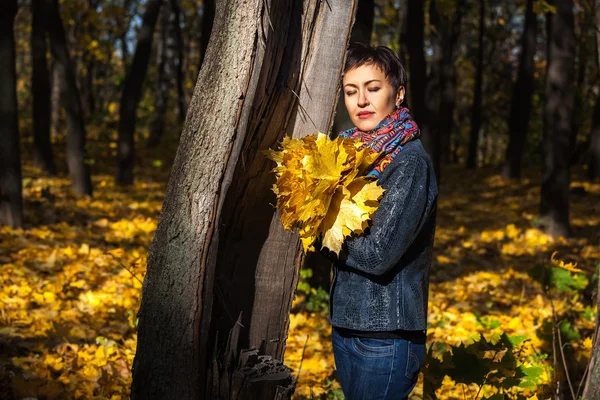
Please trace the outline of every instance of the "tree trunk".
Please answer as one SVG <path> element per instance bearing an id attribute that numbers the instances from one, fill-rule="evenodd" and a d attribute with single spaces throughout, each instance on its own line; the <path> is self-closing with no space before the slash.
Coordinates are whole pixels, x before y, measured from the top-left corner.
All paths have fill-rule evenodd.
<path id="1" fill-rule="evenodd" d="M 405 69 L 409 72 L 409 66 L 407 61 L 409 57 L 408 45 L 409 41 L 408 28 L 409 30 L 408 21 L 408 6 L 406 1 L 401 1 L 399 6 L 398 15 L 398 22 L 399 26 L 397 30 L 399 33 L 399 47 L 400 45 L 399 56 L 400 60 Z M 407 100 L 411 97 L 412 87 L 411 87 L 410 78 L 407 83 L 406 93 L 404 103 L 410 109 L 413 103 Z"/>
<path id="2" fill-rule="evenodd" d="M 56 137 L 59 133 L 61 129 L 61 99 L 60 94 L 61 88 L 59 72 L 56 61 L 52 61 L 51 66 L 50 78 L 51 82 L 51 97 L 50 101 L 51 113 L 50 119 L 51 129 L 51 136 Z"/>
<path id="3" fill-rule="evenodd" d="M 152 46 L 153 34 L 163 0 L 147 0 L 142 26 L 138 33 L 136 48 L 132 63 L 129 68 L 124 83 L 120 103 L 119 116 L 116 183 L 123 185 L 132 185 L 134 180 L 134 166 L 135 128 L 137 108 L 141 96 L 142 88 L 148 67 Z"/>
<path id="4" fill-rule="evenodd" d="M 174 34 L 177 56 L 174 60 L 175 75 L 176 79 L 175 81 L 177 92 L 177 104 L 178 108 L 179 122 L 183 123 L 185 119 L 186 107 L 186 99 L 184 89 L 184 76 L 183 72 L 184 54 L 184 41 L 181 29 L 181 11 L 178 0 L 171 0 L 171 6 L 174 16 L 173 24 Z"/>
<path id="5" fill-rule="evenodd" d="M 600 177 L 600 93 L 595 102 L 592 123 L 592 128 L 590 132 L 589 147 L 588 151 L 589 153 L 588 174 L 589 180 L 594 180 Z"/>
<path id="6" fill-rule="evenodd" d="M 170 90 L 174 79 L 175 58 L 177 57 L 176 40 L 173 30 L 175 22 L 175 15 L 171 7 L 165 7 L 162 12 L 161 19 L 161 40 L 158 47 L 158 57 L 159 61 L 158 72 L 158 76 L 155 93 L 154 111 L 152 117 L 150 125 L 150 134 L 147 143 L 148 147 L 155 147 L 160 143 L 164 129 L 164 124 Z"/>
<path id="7" fill-rule="evenodd" d="M 578 142 L 579 130 L 581 128 L 584 117 L 585 104 L 587 100 L 585 97 L 585 87 L 586 73 L 590 56 L 587 44 L 590 40 L 590 30 L 586 27 L 594 26 L 594 14 L 585 12 L 582 17 L 579 23 L 580 29 L 576 51 L 576 62 L 577 66 L 574 87 L 574 106 L 572 116 L 572 135 L 574 142 L 570 159 L 570 165 L 575 165 L 581 161 L 585 153 L 585 149 L 589 147 L 589 143 L 587 140 Z"/>
<path id="8" fill-rule="evenodd" d="M 600 177 L 600 93 L 596 99 L 596 103 L 594 109 L 594 117 L 592 123 L 592 128 L 590 133 L 589 146 L 589 154 L 588 175 L 591 181 Z M 598 71 L 600 74 L 600 1 L 596 0 L 594 3 L 595 15 L 596 37 L 597 65 Z"/>
<path id="9" fill-rule="evenodd" d="M 155 95 L 155 107 L 150 126 L 150 134 L 147 143 L 148 147 L 155 147 L 160 143 L 163 133 L 169 95 L 171 88 L 174 82 L 177 89 L 177 105 L 180 121 L 185 117 L 185 96 L 183 90 L 183 80 L 182 65 L 183 59 L 181 30 L 179 26 L 180 22 L 180 10 L 176 0 L 170 0 L 170 7 L 163 9 L 163 16 L 161 20 L 162 29 L 161 34 L 161 42 L 159 48 L 159 64 L 157 84 Z"/>
<path id="10" fill-rule="evenodd" d="M 465 10 L 466 4 L 466 0 L 459 0 L 456 5 L 456 12 L 453 19 L 448 33 L 444 34 L 442 39 L 444 42 L 442 46 L 443 52 L 441 63 L 440 94 L 441 92 L 440 107 L 437 128 L 439 132 L 440 140 L 440 164 L 446 164 L 450 162 L 450 145 L 452 132 L 454 124 L 453 116 L 456 105 L 456 69 L 454 64 L 455 58 L 455 48 L 459 38 L 462 20 Z M 445 25 L 449 25 L 451 21 L 445 21 Z M 441 29 L 444 33 L 449 29 Z"/>
<path id="11" fill-rule="evenodd" d="M 32 91 L 33 107 L 32 111 L 33 123 L 34 155 L 34 164 L 47 173 L 54 175 L 56 172 L 50 137 L 50 87 L 49 74 L 46 55 L 47 51 L 46 38 L 46 17 L 41 7 L 40 0 L 32 0 L 31 8 L 32 12 L 31 50 L 32 64 Z"/>
<path id="12" fill-rule="evenodd" d="M 519 68 L 516 82 L 513 88 L 513 92 L 511 104 L 511 112 L 509 122 L 509 132 L 510 136 L 506 154 L 506 160 L 503 166 L 502 175 L 507 178 L 515 179 L 519 179 L 521 175 L 521 162 L 526 141 L 531 108 L 531 102 L 534 86 L 534 72 L 535 68 L 534 59 L 534 55 L 536 51 L 536 43 L 537 29 L 536 16 L 533 10 L 533 0 L 528 0 L 527 4 L 524 28 L 521 40 L 521 52 L 519 62 Z"/>
<path id="13" fill-rule="evenodd" d="M 0 93 L 3 93 L 0 97 L 0 223 L 14 227 L 21 227 L 23 223 L 22 198 L 22 189 L 18 121 L 18 110 L 16 90 L 16 57 L 14 37 L 14 21 L 18 8 L 17 0 L 4 0 L 0 5 Z"/>
<path id="14" fill-rule="evenodd" d="M 358 42 L 369 45 L 370 44 L 373 27 L 374 17 L 374 0 L 358 0 L 358 8 L 356 14 L 356 19 L 352 31 L 350 42 Z M 337 135 L 340 131 L 352 128 L 353 126 L 345 106 L 344 97 L 342 93 L 339 97 L 336 108 L 336 112 L 332 131 L 334 135 Z"/>
<path id="15" fill-rule="evenodd" d="M 596 343 L 593 348 L 591 357 L 589 375 L 586 381 L 586 385 L 582 396 L 583 400 L 600 400 L 600 346 Z M 597 329 L 596 337 L 596 341 L 598 341 L 597 337 L 600 334 Z"/>
<path id="16" fill-rule="evenodd" d="M 441 146 L 441 139 L 439 129 L 435 122 L 439 122 L 440 108 L 440 94 L 442 74 L 442 65 L 444 42 L 442 30 L 430 30 L 429 39 L 432 50 L 432 56 L 430 66 L 430 70 L 426 80 L 425 104 L 426 116 L 423 126 L 419 125 L 423 135 L 423 142 L 432 160 L 438 184 L 441 182 L 441 156 L 440 152 Z M 432 24 L 441 26 L 441 17 L 438 11 L 435 0 L 431 0 L 430 3 L 429 13 Z"/>
<path id="17" fill-rule="evenodd" d="M 569 162 L 574 140 L 572 136 L 572 115 L 574 103 L 574 81 L 575 73 L 574 68 L 576 41 L 574 28 L 573 5 L 573 0 L 556 0 L 557 13 L 548 16 L 549 20 L 548 28 L 549 51 L 546 84 L 546 102 L 544 120 L 543 159 L 543 169 L 540 210 L 545 229 L 550 234 L 554 236 L 568 236 L 570 232 L 569 217 L 569 189 L 570 179 Z"/>
<path id="18" fill-rule="evenodd" d="M 82 56 L 83 69 L 80 77 L 81 97 L 84 113 L 88 118 L 92 116 L 96 107 L 93 88 L 93 81 L 95 65 L 96 61 L 93 54 L 87 53 Z"/>
<path id="19" fill-rule="evenodd" d="M 408 0 L 407 5 L 407 32 L 408 38 L 407 43 L 410 62 L 409 76 L 410 80 L 410 90 L 408 94 L 411 99 L 411 114 L 416 121 L 421 133 L 421 139 L 425 148 L 432 159 L 435 171 L 438 178 L 440 173 L 440 157 L 439 134 L 434 125 L 439 109 L 439 96 L 440 70 L 439 59 L 441 55 L 441 38 L 438 34 L 437 38 L 432 35 L 432 43 L 434 55 L 430 76 L 426 76 L 427 66 L 424 53 L 425 49 L 424 35 L 425 19 L 424 3 L 420 0 Z M 438 17 L 435 2 L 430 2 L 430 12 L 433 12 L 434 18 Z"/>
<path id="20" fill-rule="evenodd" d="M 485 0 L 480 0 L 479 38 L 478 41 L 478 52 L 476 68 L 476 76 L 473 101 L 471 115 L 471 126 L 468 152 L 466 164 L 467 168 L 475 168 L 477 165 L 477 158 L 479 139 L 482 117 L 482 97 L 483 75 L 483 44 L 485 28 Z"/>
<path id="21" fill-rule="evenodd" d="M 48 18 L 48 28 L 51 51 L 55 59 L 55 66 L 58 70 L 61 91 L 60 96 L 66 113 L 67 131 L 67 163 L 72 182 L 74 193 L 82 195 L 92 195 L 92 186 L 89 167 L 86 161 L 86 151 L 85 146 L 86 134 L 81 102 L 74 72 L 66 45 L 65 33 L 59 11 L 58 0 L 42 0 L 43 8 Z"/>
<path id="22" fill-rule="evenodd" d="M 204 60 L 209 41 L 213 27 L 213 24 L 215 16 L 215 0 L 203 0 L 203 11 L 201 26 L 201 34 L 199 40 L 200 53 L 200 57 L 198 67 L 199 72 Z"/>
<path id="23" fill-rule="evenodd" d="M 280 361 L 283 356 L 291 304 L 301 260 L 301 246 L 296 233 L 285 232 L 271 204 L 276 200 L 270 189 L 274 179 L 269 170 L 274 166 L 262 154 L 262 150 L 275 147 L 284 134 L 298 137 L 318 131 L 328 132 L 332 123 L 345 51 L 357 3 L 344 0 L 302 0 L 237 2 L 228 0 L 219 4 L 212 36 L 185 123 L 156 234 L 150 249 L 140 311 L 137 349 L 133 370 L 132 398 L 212 398 L 234 386 L 230 381 L 240 375 L 234 373 L 241 348 L 253 347 Z M 222 352 L 228 342 L 225 358 L 216 357 L 215 352 Z"/>
<path id="24" fill-rule="evenodd" d="M 96 102 L 94 94 L 94 79 L 96 64 L 96 58 L 93 51 L 87 48 L 84 48 L 80 57 L 81 63 L 81 68 L 79 68 L 79 84 L 82 108 L 84 113 L 84 117 L 88 118 L 92 117 L 96 108 Z M 83 18 L 86 19 L 92 14 L 96 14 L 98 12 L 97 8 L 98 8 L 97 0 L 88 0 L 87 2 L 88 8 L 84 11 Z M 90 25 L 86 24 L 80 28 L 81 34 L 88 35 L 92 37 L 96 34 L 95 33 Z"/>
<path id="25" fill-rule="evenodd" d="M 425 22 L 424 7 L 424 3 L 420 0 L 407 0 L 406 29 L 408 37 L 406 43 L 408 48 L 409 62 L 409 69 L 410 91 L 406 93 L 410 100 L 411 113 L 422 131 L 423 127 L 421 125 L 425 120 L 425 115 L 426 75 L 427 67 L 424 55 L 424 26 Z M 423 130 L 421 136 L 424 143 L 425 143 Z"/>
<path id="26" fill-rule="evenodd" d="M 407 43 L 410 67 L 409 71 L 410 89 L 407 93 L 411 100 L 411 114 L 416 121 L 421 131 L 421 139 L 425 148 L 432 159 L 436 173 L 439 177 L 439 137 L 436 129 L 434 129 L 433 122 L 437 116 L 438 108 L 435 103 L 438 98 L 439 84 L 439 63 L 432 63 L 432 74 L 428 77 L 426 73 L 427 69 L 424 53 L 424 36 L 425 20 L 424 3 L 419 0 L 408 0 L 407 5 Z M 435 42 L 434 47 L 435 56 L 439 57 L 439 42 Z M 432 10 L 436 12 L 435 3 Z"/>

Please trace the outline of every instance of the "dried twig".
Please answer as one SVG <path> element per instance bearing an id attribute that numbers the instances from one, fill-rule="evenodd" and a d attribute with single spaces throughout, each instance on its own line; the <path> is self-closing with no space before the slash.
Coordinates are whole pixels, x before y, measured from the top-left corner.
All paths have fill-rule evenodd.
<path id="1" fill-rule="evenodd" d="M 143 284 L 143 282 L 137 275 L 121 262 L 121 260 L 111 253 L 107 252 L 103 253 L 106 255 L 110 255 L 121 267 L 127 271 L 137 280 L 141 283 Z M 133 261 L 136 261 L 140 258 L 137 258 L 137 259 Z"/>
<path id="2" fill-rule="evenodd" d="M 305 352 L 309 338 L 309 334 L 308 336 L 307 334 L 305 343 L 304 345 L 300 362 L 296 378 L 296 382 L 298 382 L 302 366 L 303 360 L 304 360 Z"/>
<path id="3" fill-rule="evenodd" d="M 553 337 L 556 330 L 559 343 L 560 352 L 563 364 L 564 371 L 566 376 L 570 391 L 573 399 L 577 399 L 570 377 L 565 357 L 562 341 L 560 329 L 558 321 L 556 315 L 551 294 L 549 294 L 549 297 L 552 310 L 552 315 L 554 323 L 553 328 Z"/>

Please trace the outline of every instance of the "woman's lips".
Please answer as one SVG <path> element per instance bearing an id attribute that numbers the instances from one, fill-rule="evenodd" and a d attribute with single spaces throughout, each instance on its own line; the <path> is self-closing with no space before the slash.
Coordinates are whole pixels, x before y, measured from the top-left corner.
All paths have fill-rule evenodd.
<path id="1" fill-rule="evenodd" d="M 360 119 L 365 119 L 370 117 L 370 116 L 374 114 L 374 112 L 361 112 L 357 114 Z"/>

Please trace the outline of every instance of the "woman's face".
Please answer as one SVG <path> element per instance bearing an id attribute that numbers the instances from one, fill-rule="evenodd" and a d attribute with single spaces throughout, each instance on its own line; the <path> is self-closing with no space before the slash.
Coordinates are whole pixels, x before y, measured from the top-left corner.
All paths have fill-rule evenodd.
<path id="1" fill-rule="evenodd" d="M 403 100 L 405 91 L 404 87 L 400 87 L 396 93 L 382 70 L 377 66 L 370 64 L 365 64 L 345 72 L 343 80 L 343 85 L 345 105 L 353 123 L 360 131 L 369 131 L 375 128 L 381 120 L 394 111 L 396 104 L 400 104 Z"/>

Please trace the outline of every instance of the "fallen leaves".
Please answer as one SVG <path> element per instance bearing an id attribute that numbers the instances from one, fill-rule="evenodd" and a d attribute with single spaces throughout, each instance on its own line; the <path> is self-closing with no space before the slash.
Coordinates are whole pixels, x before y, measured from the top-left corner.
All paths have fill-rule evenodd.
<path id="1" fill-rule="evenodd" d="M 56 399 L 123 398 L 128 396 L 136 341 L 135 326 L 147 256 L 147 248 L 152 236 L 161 204 L 163 187 L 146 183 L 140 184 L 128 192 L 122 192 L 112 185 L 100 183 L 111 177 L 95 177 L 97 190 L 94 200 L 70 197 L 67 183 L 60 179 L 29 178 L 24 194 L 26 211 L 39 224 L 29 229 L 17 230 L 0 227 L 0 278 L 4 283 L 0 290 L 0 339 L 9 348 L 8 361 L 0 363 L 3 374 L 11 370 L 10 389 L 14 396 Z M 42 197 L 40 187 L 52 187 L 52 200 Z M 132 198 L 148 199 L 132 208 Z M 0 384 L 0 398 L 8 390 Z"/>
<path id="2" fill-rule="evenodd" d="M 69 195 L 69 182 L 65 179 L 47 179 L 29 170 L 25 187 L 25 206 L 32 225 L 27 229 L 0 228 L 0 338 L 3 356 L 0 363 L 0 396 L 11 395 L 52 399 L 119 399 L 128 397 L 136 339 L 136 317 L 146 263 L 147 251 L 160 209 L 165 186 L 142 180 L 130 191 L 115 187 L 110 176 L 95 176 L 96 193 L 94 199 L 78 199 Z M 551 315 L 551 308 L 541 286 L 531 278 L 530 271 L 539 263 L 549 264 L 554 251 L 554 267 L 570 273 L 574 267 L 591 279 L 600 256 L 600 234 L 598 212 L 600 185 L 575 181 L 573 185 L 586 187 L 587 197 L 573 199 L 572 219 L 575 236 L 570 239 L 551 239 L 535 227 L 540 188 L 528 178 L 519 183 L 504 180 L 490 171 L 477 171 L 467 176 L 461 169 L 448 169 L 445 173 L 440 196 L 438 220 L 430 286 L 428 344 L 437 343 L 433 350 L 441 354 L 443 345 L 469 343 L 483 334 L 490 341 L 502 333 L 527 337 L 522 357 L 547 354 L 548 345 L 543 333 L 544 323 Z M 326 314 L 303 311 L 291 315 L 285 362 L 299 378 L 295 398 L 320 398 L 339 390 L 331 347 L 331 330 Z M 584 366 L 589 358 L 592 342 L 589 332 L 594 329 L 596 310 L 583 295 L 568 304 L 582 316 L 569 323 L 584 335 L 569 342 L 577 362 Z M 446 376 L 437 394 L 440 399 L 473 398 L 478 389 L 477 385 L 464 387 Z M 557 299 L 554 306 L 559 314 L 568 305 Z M 413 393 L 414 398 L 423 397 L 421 381 Z M 547 367 L 552 364 L 551 357 L 541 360 Z M 481 393 L 489 397 L 491 392 L 484 388 Z"/>

